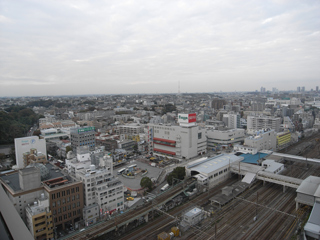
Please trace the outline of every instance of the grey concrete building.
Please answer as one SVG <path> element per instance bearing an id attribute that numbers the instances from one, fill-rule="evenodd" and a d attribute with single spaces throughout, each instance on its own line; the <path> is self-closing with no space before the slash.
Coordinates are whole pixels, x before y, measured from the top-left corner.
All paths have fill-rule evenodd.
<path id="1" fill-rule="evenodd" d="M 75 128 L 71 128 L 70 130 L 71 142 L 71 146 L 74 152 L 78 151 L 77 150 L 77 147 L 86 146 L 88 146 L 91 151 L 95 149 L 95 128 L 93 127 L 87 127 L 79 128 L 81 127 L 77 127 Z"/>

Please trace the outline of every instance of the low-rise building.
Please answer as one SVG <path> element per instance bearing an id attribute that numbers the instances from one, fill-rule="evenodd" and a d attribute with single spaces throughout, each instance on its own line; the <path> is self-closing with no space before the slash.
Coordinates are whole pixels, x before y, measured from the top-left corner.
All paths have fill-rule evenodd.
<path id="1" fill-rule="evenodd" d="M 256 131 L 255 134 L 244 139 L 244 146 L 252 147 L 257 149 L 257 151 L 266 150 L 270 150 L 275 151 L 277 148 L 277 140 L 276 142 L 277 137 L 276 132 L 273 130 L 259 130 L 261 131 Z"/>
<path id="2" fill-rule="evenodd" d="M 209 189 L 228 179 L 231 175 L 230 169 L 230 165 L 235 162 L 239 162 L 245 158 L 231 154 L 222 154 L 217 156 L 208 158 L 202 158 L 198 160 L 193 161 L 186 165 L 186 176 L 192 177 L 196 175 L 200 174 L 206 178 L 201 177 L 201 180 L 203 184 L 208 186 Z"/>
<path id="3" fill-rule="evenodd" d="M 285 132 L 277 133 L 277 148 L 280 149 L 284 148 L 284 147 L 289 145 L 291 142 L 291 132 L 289 131 L 287 132 Z"/>
<path id="4" fill-rule="evenodd" d="M 46 239 L 53 239 L 54 237 L 54 228 L 52 216 L 52 212 L 50 211 L 49 204 L 49 199 L 42 194 L 40 198 L 36 201 L 34 203 L 30 204 L 26 207 L 26 224 L 29 229 L 35 240 Z"/>
<path id="5" fill-rule="evenodd" d="M 211 129 L 206 132 L 208 148 L 213 148 L 217 145 L 226 145 L 239 143 L 243 142 L 243 141 L 245 137 L 245 131 L 244 129 L 240 129 L 220 130 L 211 130 Z"/>

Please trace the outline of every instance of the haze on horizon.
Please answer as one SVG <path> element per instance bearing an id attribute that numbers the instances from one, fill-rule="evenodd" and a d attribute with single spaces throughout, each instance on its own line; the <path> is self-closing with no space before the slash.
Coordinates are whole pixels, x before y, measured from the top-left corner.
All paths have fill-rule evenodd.
<path id="1" fill-rule="evenodd" d="M 305 1 L 292 0 L 248 1 L 217 1 L 213 0 L 193 1 L 124 1 L 120 0 L 92 1 L 70 0 L 66 1 L 40 0 L 30 0 L 18 1 L 2 0 L 0 4 L 0 96 L 76 95 L 83 94 L 177 93 L 180 80 L 180 92 L 256 91 L 262 86 L 270 90 L 273 86 L 281 90 L 292 90 L 304 85 L 307 91 L 319 85 L 320 69 L 320 2 L 315 0 Z"/>

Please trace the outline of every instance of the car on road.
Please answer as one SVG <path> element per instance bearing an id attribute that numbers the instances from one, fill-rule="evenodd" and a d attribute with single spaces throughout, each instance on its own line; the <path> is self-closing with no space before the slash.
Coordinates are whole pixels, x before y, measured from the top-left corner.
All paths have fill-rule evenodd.
<path id="1" fill-rule="evenodd" d="M 128 201 L 133 201 L 135 199 L 133 197 L 129 197 L 125 199 Z"/>

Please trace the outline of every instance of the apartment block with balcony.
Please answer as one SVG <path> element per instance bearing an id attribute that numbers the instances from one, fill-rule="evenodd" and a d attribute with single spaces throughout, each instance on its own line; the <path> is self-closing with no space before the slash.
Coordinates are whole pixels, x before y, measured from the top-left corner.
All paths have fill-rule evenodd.
<path id="1" fill-rule="evenodd" d="M 264 116 L 248 116 L 247 119 L 247 129 L 250 130 L 255 130 L 268 129 L 272 129 L 279 133 L 280 129 L 281 118 L 268 117 Z"/>

